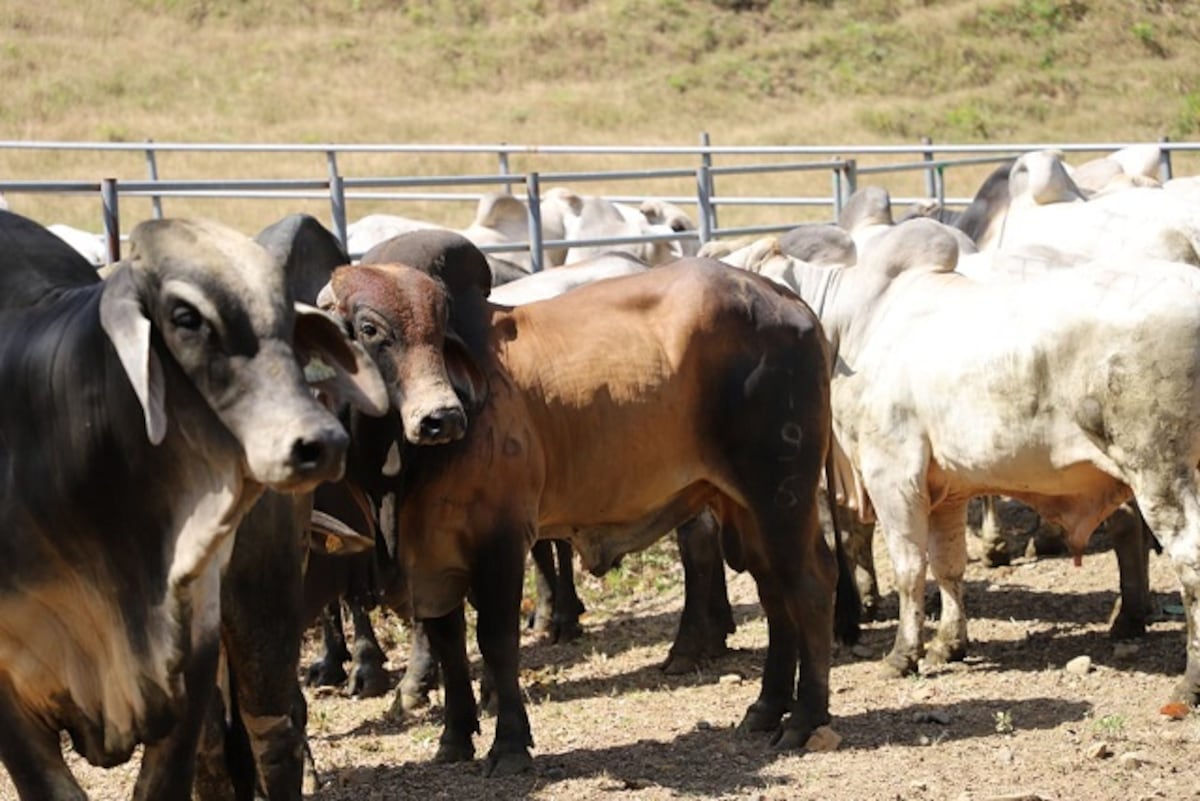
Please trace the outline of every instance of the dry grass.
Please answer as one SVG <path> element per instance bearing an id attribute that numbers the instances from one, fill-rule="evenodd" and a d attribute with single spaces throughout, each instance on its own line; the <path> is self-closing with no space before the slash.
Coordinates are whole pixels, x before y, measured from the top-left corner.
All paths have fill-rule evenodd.
<path id="1" fill-rule="evenodd" d="M 1112 0 L 900 0 L 775 0 L 430 0 L 407 2 L 360 0 L 43 0 L 0 6 L 0 79 L 5 87 L 0 126 L 8 138 L 40 140 L 243 142 L 695 144 L 703 130 L 718 144 L 910 143 L 925 134 L 937 141 L 1124 141 L 1193 136 L 1200 127 L 1200 82 L 1189 55 L 1200 37 L 1200 11 L 1191 3 Z M 7 179 L 144 179 L 146 167 L 140 155 L 0 151 L 0 175 Z M 325 177 L 322 156 L 171 154 L 159 158 L 162 177 Z M 493 172 L 495 160 L 481 156 L 366 156 L 342 159 L 349 175 Z M 244 204 L 208 200 L 172 202 L 169 213 L 212 213 L 254 229 L 293 209 L 324 214 L 324 203 Z M 40 219 L 98 228 L 98 203 L 26 194 L 13 206 Z M 383 210 L 466 225 L 469 208 L 357 204 L 350 216 Z M 783 194 L 795 178 L 761 177 L 740 193 Z M 552 169 L 617 167 L 617 159 L 557 160 Z M 148 216 L 149 204 L 131 200 L 122 210 L 127 220 Z M 660 194 L 689 192 L 687 183 L 648 186 L 642 192 Z M 969 193 L 981 172 L 961 173 L 959 193 Z M 730 211 L 732 222 L 766 222 L 751 212 Z M 828 178 L 819 175 L 804 192 L 827 192 Z"/>

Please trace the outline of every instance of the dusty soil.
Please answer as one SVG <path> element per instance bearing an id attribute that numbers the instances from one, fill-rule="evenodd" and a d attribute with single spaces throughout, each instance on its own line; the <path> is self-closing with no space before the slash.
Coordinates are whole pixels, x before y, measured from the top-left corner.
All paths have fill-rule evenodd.
<path id="1" fill-rule="evenodd" d="M 389 699 L 358 700 L 327 693 L 310 694 L 310 735 L 322 787 L 313 797 L 338 801 L 411 798 L 658 799 L 677 797 L 771 799 L 1130 799 L 1200 798 L 1194 766 L 1200 744 L 1200 714 L 1173 721 L 1159 711 L 1185 661 L 1175 575 L 1164 557 L 1152 556 L 1152 586 L 1165 614 L 1136 646 L 1114 644 L 1107 636 L 1107 617 L 1115 596 L 1116 564 L 1111 552 L 1089 553 L 1079 569 L 1066 557 L 1017 558 L 1011 566 L 990 570 L 975 560 L 969 565 L 967 597 L 973 647 L 967 661 L 907 679 L 880 679 L 877 659 L 892 643 L 896 605 L 884 549 L 878 541 L 885 621 L 868 624 L 861 656 L 841 648 L 832 674 L 834 727 L 843 739 L 839 750 L 826 753 L 776 753 L 762 737 L 741 737 L 732 730 L 756 694 L 766 640 L 765 626 L 749 576 L 730 576 L 730 592 L 739 626 L 729 655 L 694 675 L 667 677 L 657 668 L 672 638 L 683 596 L 672 545 L 660 546 L 641 561 L 634 559 L 614 579 L 581 579 L 589 608 L 582 641 L 554 646 L 526 637 L 522 674 L 535 741 L 533 773 L 501 781 L 483 778 L 480 760 L 464 765 L 431 764 L 440 728 L 437 705 L 421 718 L 400 723 L 386 719 Z M 97 771 L 70 757 L 77 774 L 96 799 L 128 797 L 136 767 Z M 495 721 L 486 716 L 475 747 L 483 755 L 490 744 Z M 1065 669 L 1068 661 L 1090 656 L 1091 669 L 1080 675 Z M 381 621 L 385 640 L 403 640 L 394 621 Z M 6 777 L 0 775 L 0 800 L 16 797 Z M 395 646 L 391 667 L 401 669 L 404 648 Z"/>

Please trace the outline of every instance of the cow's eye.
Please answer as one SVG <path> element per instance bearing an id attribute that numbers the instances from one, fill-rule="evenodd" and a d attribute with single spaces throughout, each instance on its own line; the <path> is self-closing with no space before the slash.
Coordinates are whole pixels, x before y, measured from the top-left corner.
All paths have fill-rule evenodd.
<path id="1" fill-rule="evenodd" d="M 170 315 L 171 322 L 177 327 L 192 330 L 196 330 L 200 328 L 203 323 L 203 318 L 196 308 L 188 303 L 180 302 L 175 305 L 172 309 Z"/>
<path id="2" fill-rule="evenodd" d="M 359 323 L 359 332 L 362 338 L 367 339 L 375 339 L 379 334 L 379 329 L 375 324 L 368 320 L 364 320 Z"/>

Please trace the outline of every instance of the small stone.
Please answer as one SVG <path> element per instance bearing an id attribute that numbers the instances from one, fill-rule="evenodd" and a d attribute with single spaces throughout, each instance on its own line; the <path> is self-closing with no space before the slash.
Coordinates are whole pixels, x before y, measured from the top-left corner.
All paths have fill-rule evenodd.
<path id="1" fill-rule="evenodd" d="M 1144 752 L 1135 752 L 1122 753 L 1117 759 L 1117 763 L 1123 768 L 1132 769 L 1154 763 L 1149 755 Z"/>
<path id="2" fill-rule="evenodd" d="M 919 792 L 923 792 L 928 789 L 928 783 L 923 780 L 914 780 L 909 783 L 909 788 L 914 791 Z"/>
<path id="3" fill-rule="evenodd" d="M 1113 657 L 1116 659 L 1127 659 L 1132 657 L 1140 651 L 1140 647 L 1137 643 L 1127 642 L 1118 642 L 1113 645 Z"/>
<path id="4" fill-rule="evenodd" d="M 1107 743 L 1101 741 L 1094 743 L 1088 747 L 1085 753 L 1087 758 L 1095 760 L 1106 759 L 1112 756 L 1112 752 Z"/>
<path id="5" fill-rule="evenodd" d="M 921 734 L 917 739 L 917 744 L 923 746 L 927 746 L 931 745 L 932 741 L 927 735 Z"/>
<path id="6" fill-rule="evenodd" d="M 805 745 L 806 750 L 813 752 L 831 752 L 837 750 L 843 738 L 829 726 L 819 726 L 810 736 Z"/>
<path id="7" fill-rule="evenodd" d="M 876 658 L 875 650 L 863 643 L 858 643 L 850 648 L 851 654 L 857 658 L 869 660 Z"/>
<path id="8" fill-rule="evenodd" d="M 1082 655 L 1072 659 L 1066 663 L 1064 670 L 1072 675 L 1083 676 L 1090 672 L 1092 668 L 1092 659 L 1086 655 Z"/>
<path id="9" fill-rule="evenodd" d="M 1015 758 L 1013 750 L 1007 746 L 1003 746 L 996 752 L 996 760 L 1002 764 L 1012 764 Z"/>
<path id="10" fill-rule="evenodd" d="M 565 779 L 567 774 L 565 768 L 556 766 L 547 769 L 543 774 L 544 777 L 549 780 L 558 781 Z"/>
<path id="11" fill-rule="evenodd" d="M 725 674 L 719 677 L 718 682 L 719 685 L 729 685 L 742 683 L 743 679 L 739 674 L 733 673 Z"/>
<path id="12" fill-rule="evenodd" d="M 710 722 L 705 720 L 700 720 L 695 725 L 695 729 L 699 731 L 708 731 L 712 730 L 713 726 Z"/>

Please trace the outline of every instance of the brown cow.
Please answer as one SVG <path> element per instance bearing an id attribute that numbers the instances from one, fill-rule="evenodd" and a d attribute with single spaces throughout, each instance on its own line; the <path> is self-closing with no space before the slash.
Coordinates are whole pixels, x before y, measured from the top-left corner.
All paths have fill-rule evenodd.
<path id="1" fill-rule="evenodd" d="M 449 232 L 418 232 L 393 239 L 358 266 L 338 268 L 321 302 L 344 317 L 385 376 L 407 443 L 373 443 L 393 466 L 393 479 L 368 489 L 383 509 L 395 508 L 395 555 L 411 583 L 413 607 L 444 670 L 446 723 L 436 758 L 446 761 L 471 759 L 478 720 L 465 651 L 464 599 L 470 594 L 478 612 L 477 643 L 496 684 L 499 717 L 487 768 L 492 776 L 528 769 L 531 733 L 517 681 L 523 558 L 537 538 L 569 537 L 591 571 L 601 571 L 709 507 L 720 522 L 728 564 L 753 573 L 768 621 L 769 643 L 761 691 L 740 725 L 741 731 L 772 731 L 778 747 L 802 747 L 814 729 L 827 723 L 835 576 L 834 557 L 818 529 L 817 492 L 830 438 L 829 355 L 819 324 L 810 309 L 784 288 L 708 259 L 685 259 L 646 274 L 601 281 L 550 300 L 511 309 L 487 303 L 490 281 L 486 260 L 472 244 Z M 380 421 L 363 419 L 360 442 L 372 440 L 366 428 Z"/>

